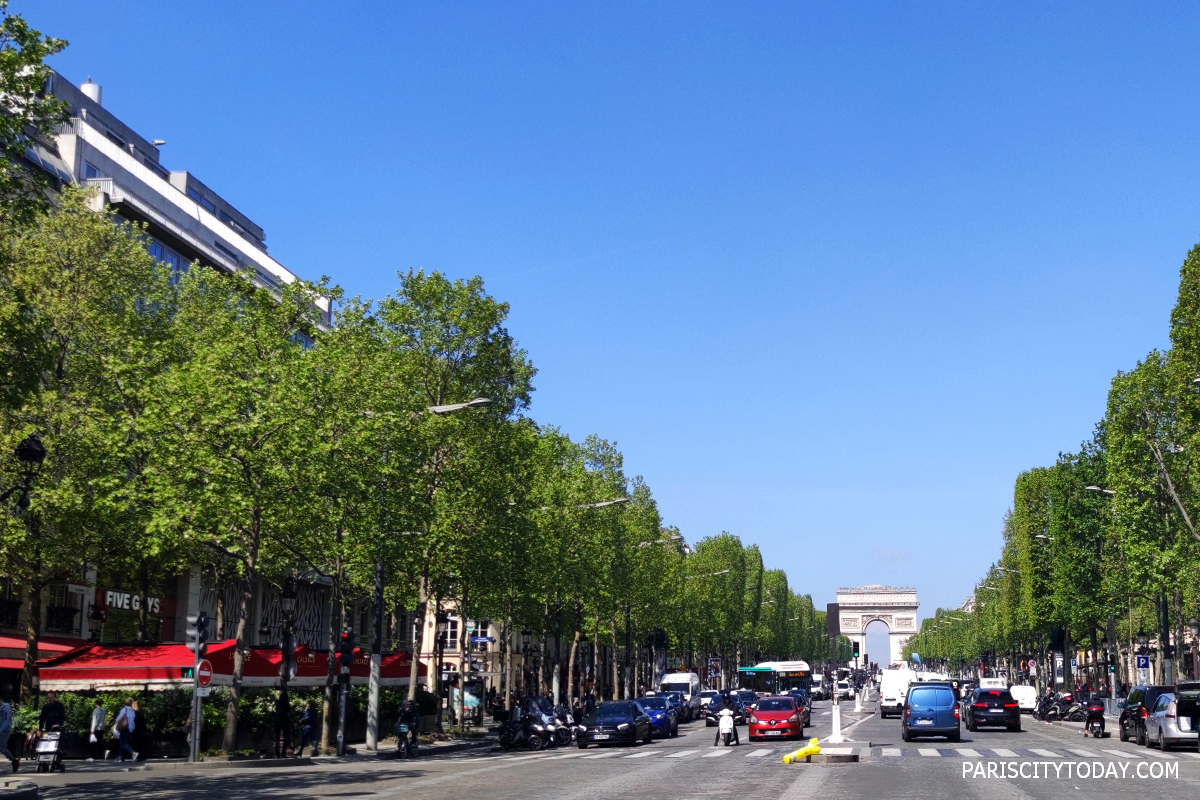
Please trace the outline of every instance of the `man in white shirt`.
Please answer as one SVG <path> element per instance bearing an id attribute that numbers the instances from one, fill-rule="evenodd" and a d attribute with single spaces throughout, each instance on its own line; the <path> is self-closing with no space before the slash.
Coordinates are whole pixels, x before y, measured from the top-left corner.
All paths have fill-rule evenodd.
<path id="1" fill-rule="evenodd" d="M 106 711 L 103 706 L 102 700 L 96 699 L 89 727 L 89 745 L 90 757 L 86 760 L 90 762 L 95 760 L 103 745 L 102 740 L 105 734 Z"/>

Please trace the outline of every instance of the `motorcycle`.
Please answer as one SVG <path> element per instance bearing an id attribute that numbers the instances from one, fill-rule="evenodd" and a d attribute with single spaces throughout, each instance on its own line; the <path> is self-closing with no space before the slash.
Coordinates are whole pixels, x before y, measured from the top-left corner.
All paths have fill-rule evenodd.
<path id="1" fill-rule="evenodd" d="M 1106 738 L 1110 735 L 1104 728 L 1103 716 L 1105 711 L 1105 707 L 1103 701 L 1098 699 L 1093 699 L 1086 704 L 1086 720 L 1084 730 L 1084 735 L 1090 735 L 1094 738 Z"/>
<path id="2" fill-rule="evenodd" d="M 721 710 L 717 715 L 718 719 L 718 735 L 725 746 L 730 746 L 734 737 L 734 715 L 732 711 L 726 708 Z"/>
<path id="3" fill-rule="evenodd" d="M 509 750 L 524 747 L 532 751 L 538 751 L 549 745 L 551 740 L 547 735 L 546 727 L 542 721 L 536 719 L 531 715 L 525 715 L 519 720 L 509 720 L 503 723 L 500 730 L 498 742 L 502 749 Z"/>

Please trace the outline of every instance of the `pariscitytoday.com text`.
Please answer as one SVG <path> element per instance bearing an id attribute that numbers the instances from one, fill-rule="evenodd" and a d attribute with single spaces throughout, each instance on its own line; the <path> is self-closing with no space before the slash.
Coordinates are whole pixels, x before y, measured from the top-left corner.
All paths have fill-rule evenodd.
<path id="1" fill-rule="evenodd" d="M 1148 761 L 1122 762 L 1084 761 L 963 761 L 962 774 L 963 779 L 1062 779 L 1066 780 L 1157 779 L 1178 778 L 1179 762 Z"/>

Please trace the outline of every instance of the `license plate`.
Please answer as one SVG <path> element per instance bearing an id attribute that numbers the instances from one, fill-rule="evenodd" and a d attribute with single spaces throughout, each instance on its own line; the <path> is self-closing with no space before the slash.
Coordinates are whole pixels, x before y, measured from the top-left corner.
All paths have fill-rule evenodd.
<path id="1" fill-rule="evenodd" d="M 594 740 L 606 740 L 610 738 L 610 734 L 595 734 L 593 737 Z"/>
<path id="2" fill-rule="evenodd" d="M 930 719 L 920 719 L 916 720 L 916 724 L 921 725 L 932 725 L 934 721 Z"/>
<path id="3" fill-rule="evenodd" d="M 778 736 L 782 735 L 782 731 L 774 730 L 769 730 L 764 732 L 764 735 L 769 736 Z"/>
<path id="4" fill-rule="evenodd" d="M 989 709 L 989 713 L 1005 713 L 1003 709 Z"/>

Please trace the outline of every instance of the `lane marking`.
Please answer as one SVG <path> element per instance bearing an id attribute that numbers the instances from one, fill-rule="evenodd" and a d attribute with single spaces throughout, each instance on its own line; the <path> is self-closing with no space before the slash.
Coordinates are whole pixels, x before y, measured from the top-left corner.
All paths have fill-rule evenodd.
<path id="1" fill-rule="evenodd" d="M 1042 756 L 1052 758 L 1060 758 L 1064 756 L 1054 751 L 1036 748 L 1030 748 L 1030 752 Z"/>
<path id="2" fill-rule="evenodd" d="M 918 752 L 921 756 L 928 757 L 941 757 L 941 753 L 940 750 L 931 748 L 919 748 Z"/>
<path id="3" fill-rule="evenodd" d="M 991 748 L 991 752 L 998 756 L 1005 757 L 1010 757 L 1012 758 L 1019 757 L 1017 753 L 1011 750 L 1007 749 L 995 748 Z"/>
<path id="4" fill-rule="evenodd" d="M 700 752 L 699 750 L 683 750 L 678 752 L 665 755 L 664 758 L 681 758 L 693 755 Z"/>
<path id="5" fill-rule="evenodd" d="M 1087 750 L 1079 749 L 1070 749 L 1069 752 L 1073 753 L 1080 756 L 1088 758 L 1101 758 L 1102 756 L 1093 752 Z"/>
<path id="6" fill-rule="evenodd" d="M 621 758 L 632 759 L 643 758 L 658 754 L 654 752 L 647 751 L 624 756 Z"/>
<path id="7" fill-rule="evenodd" d="M 1171 760 L 1176 760 L 1177 756 L 1163 753 L 1156 750 L 1147 749 L 1146 755 L 1158 758 L 1166 759 Z"/>
<path id="8" fill-rule="evenodd" d="M 725 756 L 731 754 L 732 750 L 725 748 L 720 750 L 703 755 L 702 758 L 716 758 Z"/>
<path id="9" fill-rule="evenodd" d="M 901 749 L 888 747 L 889 748 L 882 748 L 881 753 L 881 757 L 899 757 L 903 755 Z"/>
<path id="10" fill-rule="evenodd" d="M 1110 749 L 1104 749 L 1103 752 L 1125 758 L 1135 758 L 1139 759 L 1144 757 L 1139 754 L 1125 751 Z"/>
<path id="11" fill-rule="evenodd" d="M 606 758 L 611 757 L 617 754 L 614 752 L 609 752 L 607 753 L 602 753 L 594 755 L 584 756 L 580 760 L 588 760 Z"/>
<path id="12" fill-rule="evenodd" d="M 959 754 L 965 757 L 977 758 L 982 757 L 980 753 L 976 750 L 968 748 L 958 748 L 957 751 Z"/>
<path id="13" fill-rule="evenodd" d="M 760 749 L 749 753 L 745 756 L 748 758 L 753 758 L 766 756 L 774 753 L 774 750 L 768 749 Z M 1200 754 L 1196 755 L 1200 756 Z"/>

